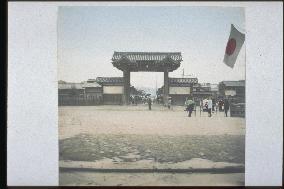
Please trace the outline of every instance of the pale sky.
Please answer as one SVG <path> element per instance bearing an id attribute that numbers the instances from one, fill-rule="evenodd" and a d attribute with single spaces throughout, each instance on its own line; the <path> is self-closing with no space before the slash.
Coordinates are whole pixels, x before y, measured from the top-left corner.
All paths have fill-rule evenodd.
<path id="1" fill-rule="evenodd" d="M 199 82 L 204 82 L 217 83 L 223 80 L 238 80 L 245 79 L 245 43 L 243 46 L 233 69 L 225 65 L 223 62 L 226 44 L 230 33 L 230 25 L 234 24 L 239 31 L 245 32 L 245 14 L 243 8 L 232 7 L 228 8 L 222 7 L 204 7 L 176 6 L 166 7 L 158 6 L 152 7 L 132 6 L 103 6 L 81 7 L 60 7 L 58 13 L 58 80 L 64 80 L 70 82 L 79 82 L 98 77 L 118 77 L 123 75 L 121 71 L 111 65 L 111 59 L 114 51 L 132 51 L 181 52 L 183 59 L 180 68 L 170 73 L 170 77 L 181 77 L 183 68 L 186 74 L 192 74 L 198 78 Z M 158 88 L 163 85 L 163 73 L 147 72 L 131 72 L 131 85 L 138 87 L 148 87 L 155 88 L 157 79 Z"/>

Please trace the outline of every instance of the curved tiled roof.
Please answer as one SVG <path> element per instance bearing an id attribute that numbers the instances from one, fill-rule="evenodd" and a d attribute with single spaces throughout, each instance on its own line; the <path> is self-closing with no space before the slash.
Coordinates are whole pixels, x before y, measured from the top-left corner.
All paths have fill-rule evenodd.
<path id="1" fill-rule="evenodd" d="M 82 83 L 69 83 L 65 82 L 67 83 L 59 83 L 58 85 L 58 89 L 84 89 L 82 87 Z"/>
<path id="2" fill-rule="evenodd" d="M 224 81 L 220 82 L 222 83 L 226 86 L 235 87 L 244 87 L 245 85 L 245 80 L 240 80 L 238 81 Z"/>
<path id="3" fill-rule="evenodd" d="M 101 87 L 101 85 L 96 82 L 84 82 L 82 85 L 83 88 L 90 88 Z"/>
<path id="4" fill-rule="evenodd" d="M 134 71 L 152 71 L 159 72 L 167 70 L 170 71 L 176 70 L 180 65 L 181 60 L 182 62 L 182 57 L 180 52 L 114 52 L 112 59 L 112 64 L 117 68 L 123 71 L 125 70 Z"/>
<path id="5" fill-rule="evenodd" d="M 122 83 L 124 82 L 124 78 L 122 77 L 97 77 L 96 80 L 96 82 L 100 84 L 105 83 Z"/>
<path id="6" fill-rule="evenodd" d="M 198 83 L 198 79 L 196 78 L 169 78 L 169 83 L 172 84 L 183 84 L 194 83 Z"/>
<path id="7" fill-rule="evenodd" d="M 112 59 L 114 61 L 118 60 L 123 57 L 124 57 L 128 58 L 131 62 L 140 61 L 161 61 L 167 57 L 169 57 L 175 61 L 182 61 L 182 59 L 181 52 L 114 52 Z"/>

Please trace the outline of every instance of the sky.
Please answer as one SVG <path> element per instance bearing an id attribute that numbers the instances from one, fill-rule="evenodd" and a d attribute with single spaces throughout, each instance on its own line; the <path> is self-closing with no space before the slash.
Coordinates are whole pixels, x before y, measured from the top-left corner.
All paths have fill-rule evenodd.
<path id="1" fill-rule="evenodd" d="M 111 59 L 114 51 L 141 51 L 145 52 L 149 51 L 162 52 L 181 52 L 183 59 L 179 68 L 168 75 L 171 77 L 181 77 L 183 68 L 185 74 L 193 77 L 197 77 L 199 82 L 219 83 L 224 80 L 245 80 L 245 42 L 242 48 L 233 69 L 225 65 L 223 61 L 227 41 L 230 34 L 230 28 L 232 23 L 241 32 L 245 33 L 245 13 L 243 8 L 233 7 L 207 7 L 185 6 L 98 6 L 83 7 L 71 6 L 69 7 L 60 7 L 58 11 L 58 79 L 70 82 L 79 82 L 98 77 L 122 77 L 123 75 L 121 71 L 111 65 Z M 131 72 L 131 85 L 138 87 L 148 87 L 153 88 L 163 86 L 163 72 Z"/>

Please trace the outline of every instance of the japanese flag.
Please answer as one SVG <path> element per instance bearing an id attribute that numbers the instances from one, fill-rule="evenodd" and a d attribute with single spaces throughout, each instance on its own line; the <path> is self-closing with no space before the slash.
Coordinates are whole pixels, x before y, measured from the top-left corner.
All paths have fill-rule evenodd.
<path id="1" fill-rule="evenodd" d="M 233 68 L 236 61 L 238 55 L 243 44 L 245 39 L 245 35 L 237 30 L 234 26 L 235 25 L 231 24 L 231 30 L 229 38 L 227 44 L 225 52 L 225 54 L 223 62 L 228 66 L 232 68 Z"/>

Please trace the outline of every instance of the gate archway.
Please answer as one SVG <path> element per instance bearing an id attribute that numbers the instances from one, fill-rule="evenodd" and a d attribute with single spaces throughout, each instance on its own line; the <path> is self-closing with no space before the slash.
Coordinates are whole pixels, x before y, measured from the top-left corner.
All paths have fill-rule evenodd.
<path id="1" fill-rule="evenodd" d="M 181 52 L 114 52 L 112 59 L 113 66 L 117 68 L 123 72 L 124 91 L 123 96 L 123 104 L 129 104 L 130 94 L 130 72 L 164 72 L 164 102 L 168 102 L 167 101 L 169 94 L 169 73 L 175 70 L 179 67 L 182 60 Z"/>

